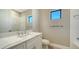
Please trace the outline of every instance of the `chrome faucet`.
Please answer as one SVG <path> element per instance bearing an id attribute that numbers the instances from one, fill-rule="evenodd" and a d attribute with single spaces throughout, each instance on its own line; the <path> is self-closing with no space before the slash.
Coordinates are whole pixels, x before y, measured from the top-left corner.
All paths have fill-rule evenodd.
<path id="1" fill-rule="evenodd" d="M 22 37 L 23 36 L 23 32 L 21 31 L 19 31 L 18 34 L 19 37 Z"/>
<path id="2" fill-rule="evenodd" d="M 26 31 L 19 31 L 18 34 L 19 38 L 20 37 L 26 36 Z"/>

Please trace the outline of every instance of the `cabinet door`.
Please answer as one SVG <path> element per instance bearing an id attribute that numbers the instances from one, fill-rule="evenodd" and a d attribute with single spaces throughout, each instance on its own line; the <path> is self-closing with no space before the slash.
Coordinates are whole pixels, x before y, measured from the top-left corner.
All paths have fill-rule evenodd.
<path id="1" fill-rule="evenodd" d="M 26 40 L 25 47 L 25 48 L 30 49 L 41 49 L 42 47 L 42 38 L 39 36 L 37 36 L 33 38 L 28 40 L 27 42 Z"/>
<path id="2" fill-rule="evenodd" d="M 34 45 L 36 48 L 37 49 L 42 49 L 42 39 L 39 35 L 36 39 L 35 37 L 35 41 Z"/>
<path id="3" fill-rule="evenodd" d="M 22 44 L 19 44 L 8 49 L 24 49 L 25 47 L 25 43 L 20 43 Z"/>

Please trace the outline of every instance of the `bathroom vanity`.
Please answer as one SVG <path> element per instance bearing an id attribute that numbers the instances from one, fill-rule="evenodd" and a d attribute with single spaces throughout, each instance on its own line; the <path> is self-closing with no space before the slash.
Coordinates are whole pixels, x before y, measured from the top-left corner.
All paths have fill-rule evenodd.
<path id="1" fill-rule="evenodd" d="M 31 32 L 30 34 L 20 37 L 17 35 L 12 36 L 3 38 L 0 38 L 0 48 L 3 49 L 41 49 L 42 47 L 42 34 L 37 32 Z"/>

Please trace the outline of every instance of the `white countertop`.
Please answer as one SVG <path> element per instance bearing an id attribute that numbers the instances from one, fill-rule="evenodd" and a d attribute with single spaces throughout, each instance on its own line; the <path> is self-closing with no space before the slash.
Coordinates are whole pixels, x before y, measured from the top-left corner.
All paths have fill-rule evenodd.
<path id="1" fill-rule="evenodd" d="M 5 48 L 9 48 L 18 44 L 26 41 L 32 38 L 41 34 L 42 33 L 35 32 L 31 32 L 31 34 L 21 37 L 20 37 L 17 35 L 8 37 L 2 38 L 0 38 L 0 48 L 4 49 Z"/>

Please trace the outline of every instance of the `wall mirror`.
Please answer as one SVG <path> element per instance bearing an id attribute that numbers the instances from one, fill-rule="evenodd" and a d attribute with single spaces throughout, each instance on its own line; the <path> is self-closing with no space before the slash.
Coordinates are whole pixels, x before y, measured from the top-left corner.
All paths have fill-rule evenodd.
<path id="1" fill-rule="evenodd" d="M 30 26 L 27 20 L 28 20 L 28 16 L 32 16 L 32 10 L 28 9 L 30 10 L 24 9 L 0 9 L 0 33 L 9 32 L 19 31 L 26 30 L 30 28 Z"/>

